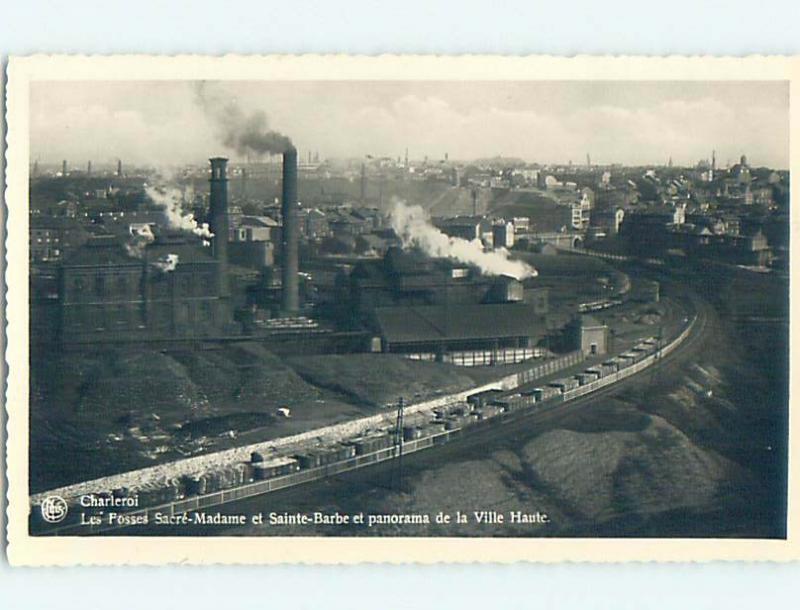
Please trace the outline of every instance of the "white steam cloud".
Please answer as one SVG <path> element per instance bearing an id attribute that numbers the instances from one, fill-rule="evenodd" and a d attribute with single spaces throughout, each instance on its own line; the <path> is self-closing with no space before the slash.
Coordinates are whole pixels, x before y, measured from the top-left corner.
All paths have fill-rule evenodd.
<path id="1" fill-rule="evenodd" d="M 124 244 L 124 248 L 129 256 L 137 258 L 143 258 L 146 247 L 154 241 L 155 237 L 149 224 L 145 223 L 135 223 L 129 226 L 130 237 L 127 243 Z"/>
<path id="2" fill-rule="evenodd" d="M 455 259 L 463 263 L 474 265 L 481 269 L 482 273 L 489 275 L 506 275 L 520 280 L 539 275 L 535 268 L 522 261 L 509 259 L 509 251 L 503 248 L 486 253 L 479 239 L 470 240 L 448 236 L 431 224 L 429 216 L 420 205 L 408 206 L 402 201 L 396 200 L 390 216 L 391 225 L 401 240 L 404 248 L 417 247 L 430 256 Z"/>
<path id="3" fill-rule="evenodd" d="M 151 263 L 153 267 L 165 273 L 167 273 L 175 270 L 179 261 L 179 257 L 177 254 L 169 253 L 159 258 Z"/>
<path id="4" fill-rule="evenodd" d="M 179 189 L 171 187 L 160 187 L 146 186 L 145 191 L 147 195 L 153 202 L 164 210 L 169 226 L 176 229 L 190 232 L 207 240 L 214 238 L 207 223 L 198 223 L 191 212 L 185 212 L 182 207 L 183 194 Z"/>

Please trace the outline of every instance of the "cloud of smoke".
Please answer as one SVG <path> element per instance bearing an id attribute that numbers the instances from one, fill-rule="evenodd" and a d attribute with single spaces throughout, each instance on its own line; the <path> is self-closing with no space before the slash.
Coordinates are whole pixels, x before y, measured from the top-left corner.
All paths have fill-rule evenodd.
<path id="1" fill-rule="evenodd" d="M 539 275 L 535 268 L 522 261 L 510 259 L 508 251 L 503 248 L 490 252 L 485 252 L 479 239 L 469 240 L 448 236 L 431 224 L 429 216 L 421 206 L 410 206 L 396 199 L 390 218 L 392 227 L 402 241 L 404 248 L 417 247 L 430 256 L 454 259 L 463 263 L 477 266 L 483 274 L 511 276 L 519 280 Z"/>
<path id="2" fill-rule="evenodd" d="M 169 253 L 159 258 L 151 263 L 153 267 L 165 273 L 167 273 L 175 270 L 179 261 L 179 257 L 177 254 Z"/>
<path id="3" fill-rule="evenodd" d="M 266 154 L 281 154 L 295 147 L 290 138 L 270 128 L 267 116 L 263 111 L 257 110 L 249 113 L 245 112 L 235 100 L 228 100 L 208 90 L 206 83 L 201 81 L 195 87 L 195 100 L 219 131 L 219 136 L 224 146 L 243 156 L 249 155 L 262 156 Z"/>
<path id="4" fill-rule="evenodd" d="M 130 226 L 130 239 L 123 245 L 128 255 L 137 258 L 143 258 L 145 249 L 148 245 L 154 241 L 155 237 L 149 224 L 143 223 L 139 224 L 134 224 Z"/>
<path id="5" fill-rule="evenodd" d="M 182 205 L 184 195 L 179 189 L 171 187 L 161 187 L 145 186 L 145 192 L 152 202 L 163 209 L 169 226 L 174 229 L 190 232 L 209 241 L 213 236 L 207 223 L 198 223 L 191 212 L 184 212 Z"/>

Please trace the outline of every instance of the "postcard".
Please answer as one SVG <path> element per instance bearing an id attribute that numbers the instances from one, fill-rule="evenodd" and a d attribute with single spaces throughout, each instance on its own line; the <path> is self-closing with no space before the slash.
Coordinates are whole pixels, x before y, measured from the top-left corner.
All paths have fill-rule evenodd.
<path id="1" fill-rule="evenodd" d="M 800 60 L 792 58 L 201 56 L 32 56 L 11 59 L 8 67 L 7 263 L 9 558 L 16 565 L 425 562 L 790 560 L 798 558 L 797 419 L 791 407 L 790 304 L 791 192 L 800 152 L 791 128 L 800 121 Z"/>

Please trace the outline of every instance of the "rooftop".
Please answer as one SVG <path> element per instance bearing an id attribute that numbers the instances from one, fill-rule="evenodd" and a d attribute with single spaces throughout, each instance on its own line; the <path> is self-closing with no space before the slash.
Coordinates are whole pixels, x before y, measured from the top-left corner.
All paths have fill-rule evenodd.
<path id="1" fill-rule="evenodd" d="M 546 327 L 544 318 L 536 314 L 532 306 L 524 304 L 505 304 L 498 304 L 434 306 L 386 307 L 376 309 L 375 314 L 382 334 L 390 343 L 427 342 L 443 339 L 482 339 L 535 336 L 545 331 Z"/>

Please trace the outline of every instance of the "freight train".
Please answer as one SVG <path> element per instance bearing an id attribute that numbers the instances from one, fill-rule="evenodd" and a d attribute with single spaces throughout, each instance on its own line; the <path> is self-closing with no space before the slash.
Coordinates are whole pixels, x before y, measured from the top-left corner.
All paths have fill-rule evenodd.
<path id="1" fill-rule="evenodd" d="M 249 461 L 233 463 L 204 473 L 172 478 L 133 489 L 120 488 L 93 494 L 95 499 L 118 507 L 125 498 L 134 508 L 125 514 L 140 523 L 154 522 L 157 511 L 172 516 L 274 491 L 374 464 L 441 444 L 467 429 L 506 419 L 515 413 L 547 409 L 597 390 L 638 372 L 672 350 L 688 336 L 692 325 L 668 345 L 662 348 L 660 340 L 650 338 L 642 341 L 626 352 L 601 364 L 596 364 L 575 375 L 558 379 L 540 387 L 507 391 L 492 389 L 466 396 L 466 400 L 432 409 L 428 418 L 417 415 L 403 427 L 401 433 L 391 427 L 352 438 L 283 455 L 252 453 Z M 113 528 L 113 524 L 102 523 L 88 524 L 80 522 L 85 496 L 64 499 L 68 504 L 67 518 L 55 525 L 44 522 L 40 508 L 33 499 L 31 510 L 31 528 L 33 532 L 45 534 L 70 532 L 85 534 Z"/>

